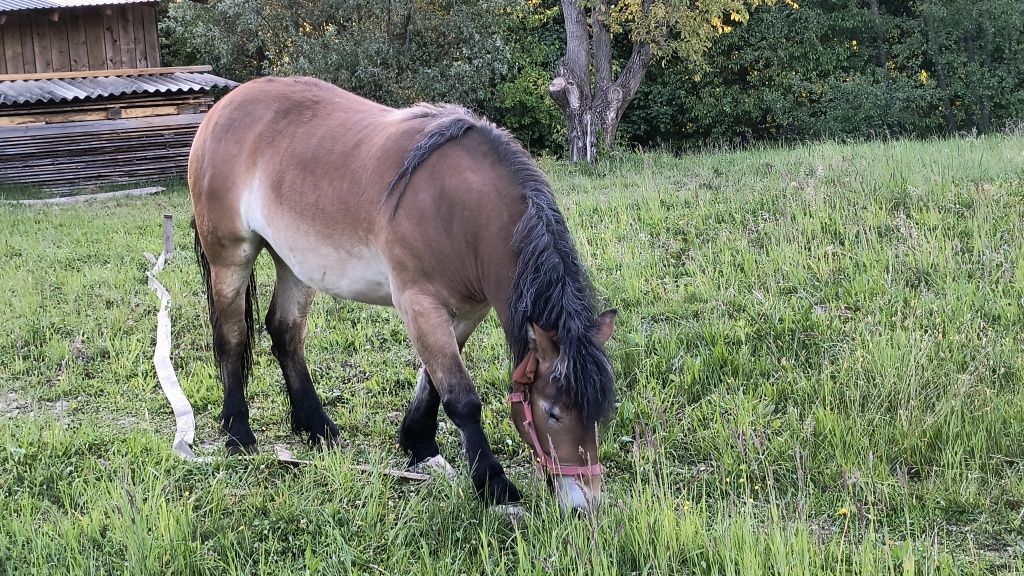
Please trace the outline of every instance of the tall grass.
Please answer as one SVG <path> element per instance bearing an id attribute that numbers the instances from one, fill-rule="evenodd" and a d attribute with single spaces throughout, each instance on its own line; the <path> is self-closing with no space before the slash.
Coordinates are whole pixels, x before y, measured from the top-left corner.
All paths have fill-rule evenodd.
<path id="1" fill-rule="evenodd" d="M 617 413 L 602 430 L 601 460 L 609 467 L 607 503 L 598 517 L 571 520 L 556 512 L 507 416 L 508 369 L 500 329 L 491 317 L 470 341 L 465 355 L 485 401 L 484 421 L 497 453 L 527 494 L 527 517 L 515 521 L 478 505 L 466 478 L 412 485 L 352 468 L 352 462 L 402 466 L 394 435 L 418 366 L 397 316 L 389 310 L 318 298 L 311 314 L 307 354 L 317 386 L 350 445 L 343 451 L 318 456 L 304 450 L 288 432 L 281 377 L 262 336 L 249 393 L 255 431 L 262 444 L 285 443 L 315 463 L 300 469 L 285 468 L 268 456 L 190 465 L 169 455 L 173 421 L 150 364 L 157 302 L 145 285 L 143 252 L 160 250 L 162 212 L 176 215 L 179 252 L 161 278 L 173 296 L 175 366 L 198 415 L 200 451 L 220 454 L 216 423 L 220 399 L 198 273 L 188 246 L 189 199 L 181 186 L 155 197 L 65 208 L 0 207 L 0 413 L 0 571 L 8 573 L 149 573 L 626 574 L 1011 574 L 1024 570 L 1024 329 L 1024 138 L 992 137 L 982 139 L 772 148 L 691 156 L 624 155 L 587 168 L 544 162 L 602 297 L 621 312 L 610 349 L 619 379 Z M 458 431 L 442 422 L 440 443 L 452 462 L 458 461 Z M 259 268 L 261 297 L 268 302 L 273 268 L 265 258 Z"/>

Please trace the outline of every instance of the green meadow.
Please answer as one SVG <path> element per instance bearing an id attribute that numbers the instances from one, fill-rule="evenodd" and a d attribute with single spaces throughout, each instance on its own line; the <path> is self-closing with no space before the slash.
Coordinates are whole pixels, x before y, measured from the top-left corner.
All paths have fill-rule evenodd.
<path id="1" fill-rule="evenodd" d="M 623 154 L 589 167 L 542 161 L 604 303 L 620 312 L 609 350 L 618 376 L 618 408 L 601 430 L 600 460 L 607 466 L 606 502 L 598 515 L 582 518 L 560 514 L 508 417 L 509 361 L 493 314 L 468 343 L 465 356 L 485 403 L 484 424 L 497 454 L 525 494 L 525 516 L 516 519 L 478 504 L 467 476 L 411 483 L 353 466 L 402 467 L 406 459 L 395 446 L 398 423 L 411 394 L 418 363 L 395 311 L 318 297 L 311 314 L 306 354 L 320 393 L 348 444 L 338 452 L 314 453 L 289 432 L 283 380 L 261 333 L 249 398 L 261 455 L 225 460 L 216 422 L 221 400 L 199 272 L 191 248 L 189 195 L 181 183 L 156 196 L 64 207 L 0 206 L 0 574 L 686 574 L 709 575 L 865 574 L 1014 574 L 1024 570 L 1024 138 L 995 136 L 922 142 L 832 143 L 687 155 Z M 163 213 L 174 214 L 177 253 L 159 277 L 172 294 L 173 364 L 197 415 L 197 451 L 213 461 L 185 462 L 169 451 L 175 423 L 152 367 L 158 299 L 146 285 L 147 253 L 161 251 Z M 458 431 L 442 419 L 440 442 L 449 462 L 460 465 Z M 293 469 L 273 459 L 273 444 L 282 444 L 312 463 Z M 261 303 L 268 304 L 273 270 L 265 254 L 258 270 Z"/>

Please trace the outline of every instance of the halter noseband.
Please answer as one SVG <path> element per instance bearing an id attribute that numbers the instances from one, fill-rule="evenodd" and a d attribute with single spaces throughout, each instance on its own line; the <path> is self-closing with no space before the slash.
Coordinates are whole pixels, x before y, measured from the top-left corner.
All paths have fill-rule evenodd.
<path id="1" fill-rule="evenodd" d="M 586 477 L 601 476 L 604 472 L 604 467 L 598 463 L 585 466 L 571 466 L 561 465 L 550 456 L 544 452 L 535 427 L 532 407 L 530 401 L 530 389 L 535 380 L 536 371 L 539 365 L 539 361 L 534 351 L 530 350 L 516 368 L 513 374 L 513 382 L 521 386 L 523 390 L 510 393 L 507 398 L 513 407 L 517 402 L 522 404 L 525 419 L 522 424 L 527 433 L 536 457 L 538 474 L 543 468 L 553 475 L 561 476 Z"/>

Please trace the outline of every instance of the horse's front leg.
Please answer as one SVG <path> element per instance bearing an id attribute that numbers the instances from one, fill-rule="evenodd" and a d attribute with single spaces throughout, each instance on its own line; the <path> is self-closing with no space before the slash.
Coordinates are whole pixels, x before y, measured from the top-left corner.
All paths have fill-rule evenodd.
<path id="1" fill-rule="evenodd" d="M 402 317 L 410 337 L 423 363 L 429 377 L 420 379 L 413 409 L 420 398 L 421 386 L 433 386 L 433 390 L 424 389 L 424 412 L 429 418 L 429 405 L 433 392 L 449 418 L 461 432 L 464 453 L 469 465 L 472 480 L 477 494 L 488 503 L 503 504 L 520 501 L 519 491 L 510 481 L 492 451 L 481 423 L 482 402 L 461 359 L 460 347 L 453 321 L 446 308 L 430 297 L 405 293 L 395 299 L 395 305 Z M 436 453 L 436 442 L 431 438 L 420 446 Z M 435 415 L 437 404 L 433 404 Z"/>
<path id="2" fill-rule="evenodd" d="M 399 430 L 399 445 L 410 457 L 408 465 L 413 466 L 439 455 L 440 451 L 436 438 L 438 423 L 437 419 L 440 406 L 440 396 L 425 367 L 420 367 L 413 399 L 406 412 Z M 469 311 L 453 322 L 453 328 L 460 353 L 471 335 L 490 310 L 490 305 L 483 305 L 477 309 Z"/>
<path id="3" fill-rule="evenodd" d="M 430 459 L 440 454 L 440 450 L 436 440 L 436 436 L 438 425 L 437 417 L 440 406 L 440 397 L 425 367 L 420 369 L 413 399 L 403 419 L 399 432 L 399 445 L 410 457 L 408 464 L 410 467 Z"/>

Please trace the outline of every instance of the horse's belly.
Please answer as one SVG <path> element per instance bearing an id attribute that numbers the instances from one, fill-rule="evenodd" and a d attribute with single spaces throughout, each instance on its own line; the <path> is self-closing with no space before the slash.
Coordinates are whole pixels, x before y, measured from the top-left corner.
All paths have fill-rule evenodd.
<path id="1" fill-rule="evenodd" d="M 264 192 L 257 179 L 247 190 L 241 204 L 241 215 L 248 228 L 264 239 L 298 279 L 310 287 L 335 297 L 372 304 L 392 306 L 390 275 L 386 260 L 370 245 L 357 240 L 355 236 L 328 234 L 312 229 L 304 218 L 294 216 L 274 206 L 264 206 Z"/>
<path id="2" fill-rule="evenodd" d="M 372 304 L 392 306 L 392 300 L 389 275 L 383 259 L 369 248 L 354 248 L 343 252 L 339 251 L 312 253 L 308 251 L 301 253 L 294 252 L 283 258 L 298 278 L 311 287 L 334 297 Z"/>

